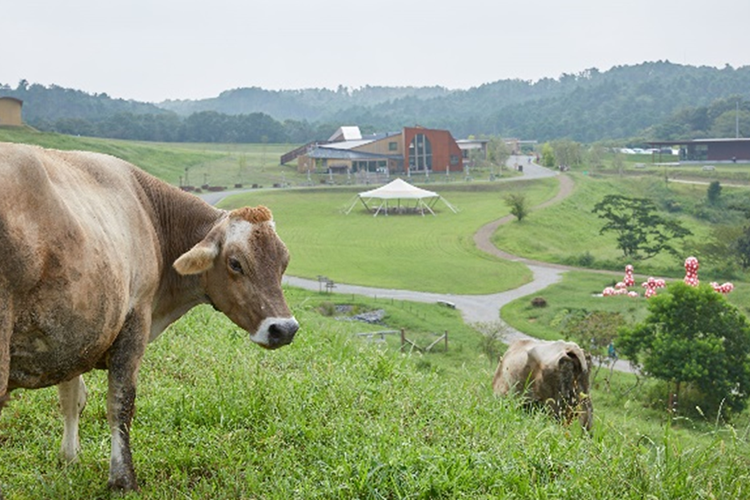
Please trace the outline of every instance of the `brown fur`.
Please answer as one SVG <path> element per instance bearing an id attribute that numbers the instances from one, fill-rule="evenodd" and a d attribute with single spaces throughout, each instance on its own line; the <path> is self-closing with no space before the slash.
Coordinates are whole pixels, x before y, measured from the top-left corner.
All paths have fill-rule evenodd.
<path id="1" fill-rule="evenodd" d="M 234 210 L 230 213 L 230 217 L 234 217 L 243 219 L 251 223 L 258 223 L 270 221 L 272 220 L 272 215 L 270 210 L 264 206 L 259 206 L 255 207 L 244 207 Z"/>
<path id="2" fill-rule="evenodd" d="M 288 251 L 269 223 L 272 214 L 266 207 L 242 208 L 227 214 L 117 158 L 92 153 L 55 151 L 30 146 L 0 143 L 0 276 L 0 409 L 13 389 L 45 387 L 71 381 L 93 368 L 105 368 L 111 372 L 107 411 L 114 437 L 121 445 L 110 466 L 110 487 L 127 490 L 137 488 L 129 448 L 129 428 L 134 409 L 136 378 L 146 344 L 196 304 L 210 302 L 250 333 L 250 338 L 264 347 L 275 348 L 290 343 L 298 327 L 283 297 L 280 280 L 289 260 Z M 66 415 L 66 432 L 72 436 L 65 453 L 69 460 L 77 434 L 77 415 Z M 179 273 L 172 264 L 185 257 L 190 272 Z M 249 222 L 269 227 L 250 232 L 240 225 Z M 85 395 L 81 404 L 66 404 L 65 408 L 83 407 Z M 225 242 L 226 234 L 233 233 L 231 242 Z M 239 271 L 228 266 L 241 262 Z M 76 422 L 68 429 L 68 416 Z"/>
<path id="3" fill-rule="evenodd" d="M 528 403 L 546 405 L 556 417 L 566 423 L 577 417 L 584 428 L 590 431 L 593 424 L 593 407 L 590 396 L 590 380 L 591 356 L 574 343 L 559 341 L 553 342 L 527 339 L 513 342 L 499 364 L 493 378 L 493 388 L 495 393 L 501 395 L 516 394 L 523 395 Z"/>

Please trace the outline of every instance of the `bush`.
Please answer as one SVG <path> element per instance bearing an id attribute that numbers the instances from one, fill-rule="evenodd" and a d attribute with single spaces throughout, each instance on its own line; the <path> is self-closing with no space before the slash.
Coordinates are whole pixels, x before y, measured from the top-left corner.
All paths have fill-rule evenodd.
<path id="1" fill-rule="evenodd" d="M 547 307 L 547 300 L 542 297 L 536 297 L 531 300 L 531 305 L 534 307 L 538 308 L 542 308 Z"/>
<path id="2" fill-rule="evenodd" d="M 587 251 L 582 254 L 578 256 L 578 265 L 582 267 L 590 268 L 594 266 L 595 262 L 594 256 L 588 251 Z"/>
<path id="3" fill-rule="evenodd" d="M 330 302 L 322 302 L 319 306 L 318 311 L 319 309 L 320 314 L 327 317 L 333 317 L 336 313 L 336 307 L 334 303 Z"/>

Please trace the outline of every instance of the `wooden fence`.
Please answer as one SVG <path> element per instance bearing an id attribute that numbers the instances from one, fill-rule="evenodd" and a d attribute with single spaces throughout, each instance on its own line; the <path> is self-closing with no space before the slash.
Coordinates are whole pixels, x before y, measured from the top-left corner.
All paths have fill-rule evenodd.
<path id="1" fill-rule="evenodd" d="M 448 331 L 446 330 L 443 334 L 438 336 L 435 340 L 425 347 L 420 347 L 417 343 L 406 337 L 405 329 L 399 330 L 384 330 L 373 332 L 368 332 L 358 333 L 357 336 L 365 338 L 368 340 L 376 342 L 386 342 L 386 335 L 400 334 L 401 345 L 400 349 L 403 353 L 408 345 L 410 351 L 416 350 L 420 352 L 426 353 L 442 341 L 444 342 L 445 350 L 448 351 Z"/>

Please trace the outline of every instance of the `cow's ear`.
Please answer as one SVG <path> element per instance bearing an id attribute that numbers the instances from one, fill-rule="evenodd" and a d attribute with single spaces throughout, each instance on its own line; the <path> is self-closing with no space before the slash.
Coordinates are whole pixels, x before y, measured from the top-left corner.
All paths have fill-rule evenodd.
<path id="1" fill-rule="evenodd" d="M 212 267 L 215 259 L 219 252 L 219 245 L 214 241 L 203 240 L 197 244 L 187 252 L 180 256 L 172 265 L 178 273 L 182 275 L 190 275 L 199 274 L 206 271 Z"/>
<path id="2" fill-rule="evenodd" d="M 213 227 L 203 239 L 182 255 L 172 264 L 174 268 L 180 275 L 190 275 L 199 274 L 208 270 L 212 267 L 215 259 L 221 250 L 222 242 L 225 235 L 227 219 L 223 219 Z"/>

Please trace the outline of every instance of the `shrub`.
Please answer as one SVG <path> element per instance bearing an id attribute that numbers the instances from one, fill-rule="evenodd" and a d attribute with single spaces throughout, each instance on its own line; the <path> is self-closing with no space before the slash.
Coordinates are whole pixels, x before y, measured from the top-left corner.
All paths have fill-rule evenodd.
<path id="1" fill-rule="evenodd" d="M 531 300 L 531 304 L 533 307 L 540 308 L 546 307 L 548 305 L 546 300 L 542 297 L 536 297 Z"/>
<path id="2" fill-rule="evenodd" d="M 319 309 L 320 314 L 327 317 L 333 317 L 336 313 L 336 307 L 334 303 L 330 302 L 322 302 L 319 306 L 318 311 Z"/>

